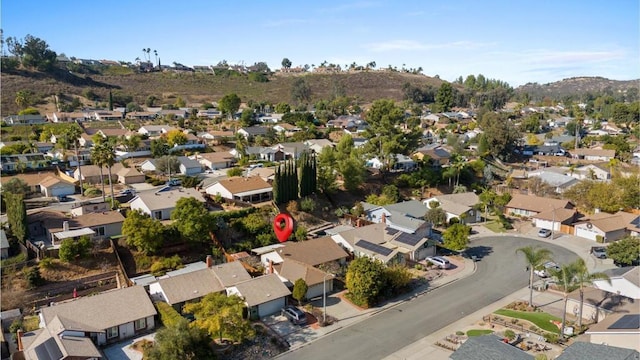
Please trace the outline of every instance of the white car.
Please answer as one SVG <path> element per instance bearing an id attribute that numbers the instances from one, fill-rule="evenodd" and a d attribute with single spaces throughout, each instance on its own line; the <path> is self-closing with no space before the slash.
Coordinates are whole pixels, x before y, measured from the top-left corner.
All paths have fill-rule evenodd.
<path id="1" fill-rule="evenodd" d="M 542 267 L 538 269 L 534 269 L 534 274 L 542 278 L 545 278 L 550 276 L 552 271 L 556 271 L 560 270 L 560 268 L 556 263 L 552 262 L 546 262 Z"/>
<path id="2" fill-rule="evenodd" d="M 428 262 L 430 262 L 435 265 L 442 269 L 448 269 L 452 266 L 451 265 L 450 261 L 444 257 L 440 256 L 435 256 L 431 257 L 427 257 L 425 260 Z"/>

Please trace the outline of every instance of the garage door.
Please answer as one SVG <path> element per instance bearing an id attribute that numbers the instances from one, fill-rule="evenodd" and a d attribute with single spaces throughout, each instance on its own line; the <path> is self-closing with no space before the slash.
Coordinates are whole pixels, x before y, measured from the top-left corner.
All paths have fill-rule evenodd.
<path id="1" fill-rule="evenodd" d="M 259 305 L 259 311 L 258 316 L 261 318 L 270 315 L 275 314 L 280 312 L 281 310 L 285 305 L 285 298 L 281 298 Z"/>
<path id="2" fill-rule="evenodd" d="M 579 227 L 575 227 L 575 235 L 581 237 L 591 240 L 596 241 L 596 236 L 599 235 L 595 232 L 585 228 Z"/>

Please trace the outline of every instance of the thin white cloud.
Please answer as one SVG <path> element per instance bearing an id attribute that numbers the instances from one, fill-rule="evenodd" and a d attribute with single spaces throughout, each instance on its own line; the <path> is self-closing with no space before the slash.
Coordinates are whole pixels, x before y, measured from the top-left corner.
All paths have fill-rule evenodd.
<path id="1" fill-rule="evenodd" d="M 609 51 L 559 51 L 540 50 L 534 51 L 528 53 L 529 62 L 536 63 L 550 63 L 563 64 L 572 63 L 595 62 L 601 62 L 621 59 L 625 57 L 625 53 L 619 50 Z"/>
<path id="2" fill-rule="evenodd" d="M 380 7 L 383 4 L 379 1 L 355 1 L 357 2 L 346 3 L 338 5 L 333 7 L 323 8 L 318 11 L 322 12 L 346 12 L 344 11 L 363 9 Z"/>
<path id="3" fill-rule="evenodd" d="M 467 41 L 458 41 L 447 43 L 428 44 L 413 40 L 390 40 L 390 41 L 371 43 L 363 45 L 364 48 L 374 52 L 403 51 L 415 51 L 439 49 L 474 49 L 493 45 L 493 43 L 482 43 Z"/>

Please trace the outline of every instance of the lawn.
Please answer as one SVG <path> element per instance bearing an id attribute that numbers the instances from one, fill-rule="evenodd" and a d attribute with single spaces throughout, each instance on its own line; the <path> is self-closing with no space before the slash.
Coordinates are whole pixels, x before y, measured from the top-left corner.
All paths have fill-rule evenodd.
<path id="1" fill-rule="evenodd" d="M 490 334 L 494 332 L 493 330 L 485 329 L 470 329 L 472 330 L 468 330 L 466 334 L 469 337 L 480 336 Z"/>
<path id="2" fill-rule="evenodd" d="M 561 321 L 561 319 L 544 312 L 523 312 L 505 309 L 500 309 L 496 311 L 495 310 L 495 314 L 515 318 L 526 320 L 531 322 L 540 328 L 549 332 L 559 334 L 560 332 L 557 326 L 550 321 Z"/>
<path id="3" fill-rule="evenodd" d="M 484 226 L 490 230 L 496 233 L 502 233 L 506 232 L 506 231 L 500 222 L 495 221 L 491 221 L 484 224 Z"/>

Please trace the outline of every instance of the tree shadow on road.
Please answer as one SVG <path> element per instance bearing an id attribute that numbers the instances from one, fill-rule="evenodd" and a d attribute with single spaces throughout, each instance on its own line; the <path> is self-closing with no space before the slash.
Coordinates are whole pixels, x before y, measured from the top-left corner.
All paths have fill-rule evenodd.
<path id="1" fill-rule="evenodd" d="M 464 252 L 467 257 L 471 258 L 475 255 L 476 260 L 480 260 L 484 257 L 487 256 L 493 252 L 493 248 L 489 246 L 479 245 L 480 246 L 475 246 L 467 248 Z"/>

